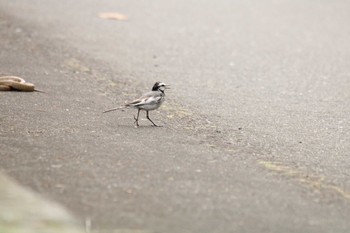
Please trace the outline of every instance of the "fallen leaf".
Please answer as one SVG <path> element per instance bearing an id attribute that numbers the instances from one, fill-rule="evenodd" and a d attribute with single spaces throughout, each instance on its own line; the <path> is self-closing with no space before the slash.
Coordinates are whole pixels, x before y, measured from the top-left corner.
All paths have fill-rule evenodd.
<path id="1" fill-rule="evenodd" d="M 105 12 L 103 13 L 99 13 L 99 15 L 98 16 L 103 19 L 118 20 L 127 20 L 128 18 L 127 16 L 119 13 L 113 12 Z"/>

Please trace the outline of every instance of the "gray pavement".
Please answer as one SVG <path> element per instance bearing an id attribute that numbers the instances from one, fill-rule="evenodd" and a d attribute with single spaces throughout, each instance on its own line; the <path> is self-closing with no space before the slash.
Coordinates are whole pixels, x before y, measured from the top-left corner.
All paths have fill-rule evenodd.
<path id="1" fill-rule="evenodd" d="M 0 73 L 21 76 L 48 93 L 0 93 L 0 165 L 2 170 L 23 184 L 67 207 L 82 221 L 90 218 L 95 232 L 137 231 L 142 232 L 348 232 L 350 211 L 350 143 L 350 58 L 349 2 L 343 1 L 330 2 L 278 1 L 129 1 L 125 2 L 97 1 L 35 1 L 17 1 L 0 1 L 1 50 L 0 59 Z M 103 110 L 133 98 L 149 88 L 157 80 L 172 84 L 172 89 L 167 92 L 167 103 L 158 111 L 151 113 L 152 118 L 165 127 L 154 128 L 144 119 L 138 129 L 132 127 L 134 110 L 101 115 Z M 130 16 L 128 21 L 111 21 L 98 18 L 98 12 L 116 11 Z"/>

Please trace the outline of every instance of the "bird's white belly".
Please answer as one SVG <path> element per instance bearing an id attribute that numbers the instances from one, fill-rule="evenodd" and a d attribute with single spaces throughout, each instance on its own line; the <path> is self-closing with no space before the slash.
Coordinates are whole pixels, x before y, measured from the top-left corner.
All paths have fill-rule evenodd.
<path id="1" fill-rule="evenodd" d="M 162 103 L 157 103 L 159 104 L 148 105 L 138 106 L 139 109 L 140 107 L 140 109 L 149 111 L 154 110 L 160 107 Z"/>

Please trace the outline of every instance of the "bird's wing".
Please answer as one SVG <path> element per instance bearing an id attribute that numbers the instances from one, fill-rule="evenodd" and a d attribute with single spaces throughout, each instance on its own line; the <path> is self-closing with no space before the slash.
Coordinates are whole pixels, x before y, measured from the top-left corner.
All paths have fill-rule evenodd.
<path id="1" fill-rule="evenodd" d="M 155 96 L 161 96 L 161 93 L 158 91 L 149 91 L 151 92 L 144 93 L 141 98 L 143 98 Z"/>
<path id="2" fill-rule="evenodd" d="M 155 104 L 160 102 L 162 98 L 161 94 L 157 92 L 148 92 L 138 99 L 135 100 L 126 104 L 126 106 L 137 106 L 148 105 Z"/>

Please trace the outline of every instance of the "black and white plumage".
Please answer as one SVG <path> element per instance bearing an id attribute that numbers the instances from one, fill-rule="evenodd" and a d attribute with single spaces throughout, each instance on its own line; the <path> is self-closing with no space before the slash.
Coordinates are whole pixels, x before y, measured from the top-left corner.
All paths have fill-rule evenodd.
<path id="1" fill-rule="evenodd" d="M 158 126 L 150 119 L 149 115 L 149 111 L 153 110 L 158 109 L 165 100 L 165 92 L 164 94 L 165 89 L 168 89 L 168 85 L 164 83 L 160 82 L 156 82 L 153 86 L 152 91 L 149 92 L 144 94 L 139 98 L 133 101 L 129 102 L 126 103 L 122 106 L 104 111 L 103 113 L 105 113 L 113 111 L 130 107 L 138 109 L 137 116 L 138 117 L 134 117 L 136 126 L 139 126 L 138 122 L 140 111 L 142 110 L 146 111 L 146 116 L 149 121 L 155 126 Z"/>

